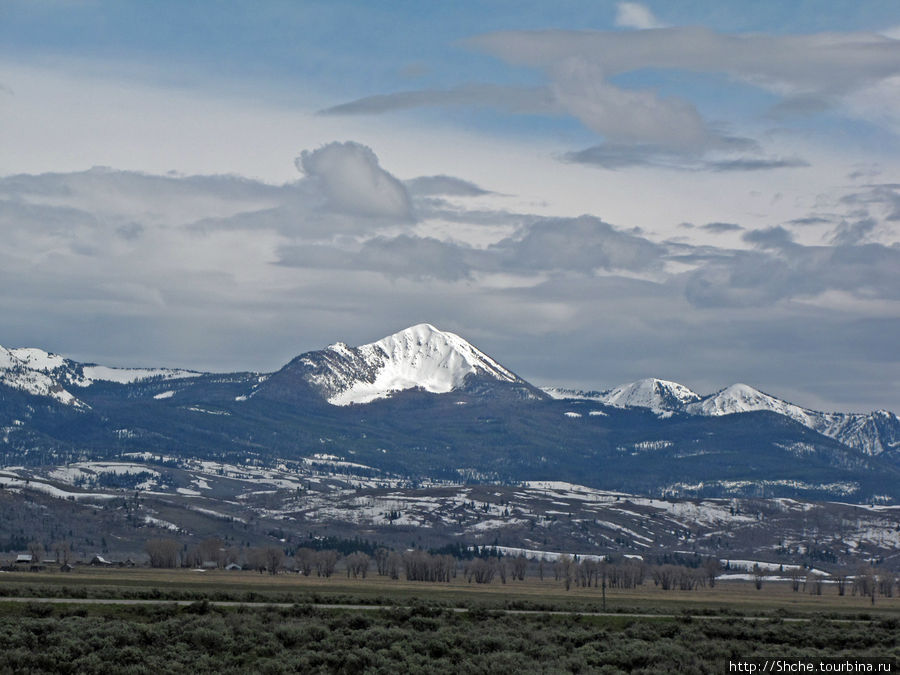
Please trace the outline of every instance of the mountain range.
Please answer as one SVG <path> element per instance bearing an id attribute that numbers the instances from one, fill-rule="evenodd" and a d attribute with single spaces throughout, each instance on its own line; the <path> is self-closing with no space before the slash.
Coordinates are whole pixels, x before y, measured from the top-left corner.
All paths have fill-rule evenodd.
<path id="1" fill-rule="evenodd" d="M 828 413 L 809 410 L 738 383 L 704 397 L 677 383 L 650 378 L 601 392 L 536 387 L 457 335 L 421 323 L 369 344 L 353 347 L 340 342 L 300 355 L 274 373 L 213 373 L 161 368 L 114 368 L 80 363 L 34 348 L 0 349 L 0 464 L 36 464 L 113 457 L 131 453 L 268 462 L 328 452 L 378 474 L 434 479 L 498 481 L 569 480 L 600 488 L 653 494 L 836 497 L 857 501 L 892 501 L 900 497 L 900 421 L 892 412 Z"/>
<path id="2" fill-rule="evenodd" d="M 674 382 L 652 378 L 648 378 L 605 391 L 585 391 L 546 387 L 545 391 L 555 398 L 566 398 L 594 400 L 613 406 L 646 408 L 662 416 L 678 413 L 705 416 L 718 416 L 760 411 L 772 412 L 790 418 L 811 429 L 871 455 L 897 450 L 900 445 L 900 427 L 896 414 L 882 409 L 868 413 L 821 412 L 808 409 L 772 396 L 743 383 L 734 384 L 703 398 L 683 385 Z"/>

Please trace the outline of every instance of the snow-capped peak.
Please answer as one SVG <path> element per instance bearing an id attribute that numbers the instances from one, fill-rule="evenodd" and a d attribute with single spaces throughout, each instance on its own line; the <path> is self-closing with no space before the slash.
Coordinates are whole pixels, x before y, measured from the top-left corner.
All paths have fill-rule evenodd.
<path id="1" fill-rule="evenodd" d="M 0 347 L 0 383 L 39 396 L 47 396 L 67 405 L 82 408 L 89 407 L 68 391 L 68 387 L 86 388 L 99 381 L 128 384 L 152 378 L 173 379 L 196 377 L 202 373 L 184 370 L 143 368 L 116 368 L 75 362 L 62 356 L 33 347 L 8 349 Z"/>
<path id="2" fill-rule="evenodd" d="M 687 407 L 687 411 L 696 414 L 712 416 L 726 415 L 736 413 L 758 411 L 769 411 L 787 416 L 807 426 L 812 426 L 810 411 L 764 393 L 748 385 L 741 383 L 736 383 L 698 402 L 692 404 Z"/>
<path id="3" fill-rule="evenodd" d="M 340 342 L 331 345 L 321 352 L 318 359 L 311 356 L 301 357 L 301 361 L 314 370 L 307 375 L 308 380 L 322 389 L 330 403 L 337 405 L 368 402 L 389 396 L 394 392 L 417 388 L 434 393 L 447 393 L 462 386 L 467 376 L 477 374 L 506 382 L 522 382 L 516 375 L 454 333 L 443 331 L 426 322 L 408 328 L 374 342 L 354 348 Z"/>
<path id="4" fill-rule="evenodd" d="M 681 410 L 683 406 L 700 400 L 699 395 L 683 385 L 675 382 L 653 378 L 646 378 L 632 383 L 621 385 L 603 394 L 603 401 L 609 405 L 621 407 L 645 407 L 658 412 Z"/>
<path id="5" fill-rule="evenodd" d="M 63 358 L 37 349 L 29 348 L 11 350 L 0 346 L 0 384 L 34 395 L 50 397 L 61 403 L 79 408 L 88 407 L 64 388 L 59 382 L 43 371 L 46 368 L 53 370 L 63 365 Z"/>

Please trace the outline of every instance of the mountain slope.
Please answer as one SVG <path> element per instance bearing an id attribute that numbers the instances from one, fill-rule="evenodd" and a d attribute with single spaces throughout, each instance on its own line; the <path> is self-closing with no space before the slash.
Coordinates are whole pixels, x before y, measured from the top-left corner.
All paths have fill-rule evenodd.
<path id="1" fill-rule="evenodd" d="M 581 391 L 558 388 L 546 388 L 546 392 L 555 398 L 568 398 L 599 401 L 607 405 L 623 408 L 632 407 L 647 408 L 658 414 L 665 414 L 684 410 L 685 406 L 700 400 L 700 396 L 685 386 L 675 382 L 653 378 L 646 378 L 638 381 L 622 385 L 606 391 Z"/>
<path id="2" fill-rule="evenodd" d="M 434 479 L 490 481 L 567 480 L 602 488 L 654 494 L 783 496 L 868 501 L 900 500 L 900 468 L 894 451 L 861 452 L 810 427 L 821 422 L 828 433 L 856 434 L 857 441 L 888 438 L 895 417 L 887 413 L 867 419 L 813 413 L 745 386 L 731 387 L 703 400 L 676 383 L 650 379 L 578 400 L 550 398 L 456 335 L 423 323 L 359 348 L 340 344 L 300 355 L 275 373 L 198 374 L 180 371 L 120 369 L 111 373 L 36 350 L 3 350 L 0 360 L 0 465 L 62 464 L 86 458 L 109 460 L 131 453 L 243 463 L 302 461 L 324 454 L 341 458 L 376 477 L 386 473 L 414 481 Z M 82 407 L 75 407 L 61 391 L 76 391 Z"/>
<path id="3" fill-rule="evenodd" d="M 457 335 L 440 330 L 429 324 L 418 324 L 373 343 L 352 347 L 339 342 L 322 350 L 301 355 L 272 377 L 261 389 L 271 389 L 279 386 L 285 377 L 303 380 L 331 404 L 338 406 L 367 403 L 413 389 L 439 394 L 470 389 L 478 382 L 505 385 L 518 391 L 521 398 L 544 398 L 541 392 Z"/>
<path id="4" fill-rule="evenodd" d="M 555 398 L 594 400 L 618 407 L 647 408 L 659 414 L 678 412 L 694 415 L 714 417 L 753 412 L 772 412 L 789 418 L 815 431 L 872 456 L 884 453 L 900 456 L 900 419 L 893 413 L 882 410 L 869 413 L 827 413 L 804 408 L 765 393 L 743 383 L 734 384 L 711 395 L 702 398 L 686 387 L 677 383 L 649 378 L 601 392 L 587 392 L 555 388 L 544 390 Z"/>
<path id="5" fill-rule="evenodd" d="M 790 418 L 824 435 L 871 455 L 900 449 L 900 421 L 895 414 L 885 411 L 876 411 L 868 414 L 854 413 L 825 413 L 804 408 L 769 395 L 745 384 L 735 384 L 684 408 L 686 412 L 699 415 L 716 416 L 756 411 L 770 411 Z"/>
<path id="6" fill-rule="evenodd" d="M 70 392 L 89 387 L 96 383 L 109 382 L 128 384 L 151 379 L 176 379 L 196 377 L 202 374 L 194 371 L 159 368 L 118 368 L 89 364 L 83 364 L 37 348 L 23 348 L 7 349 L 0 346 L 0 383 L 34 395 L 51 397 L 58 402 L 76 407 L 85 407 L 84 402 Z"/>

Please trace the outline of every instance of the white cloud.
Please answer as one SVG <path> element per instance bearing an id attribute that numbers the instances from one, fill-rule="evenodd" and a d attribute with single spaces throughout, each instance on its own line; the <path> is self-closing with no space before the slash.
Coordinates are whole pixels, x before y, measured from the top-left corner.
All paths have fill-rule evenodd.
<path id="1" fill-rule="evenodd" d="M 696 151 L 701 151 L 712 142 L 712 136 L 701 117 L 691 104 L 679 99 L 662 99 L 652 92 L 628 90 L 617 87 L 606 81 L 601 66 L 573 56 L 552 67 L 552 90 L 558 102 L 586 126 L 612 142 L 627 142 Z"/>
<path id="2" fill-rule="evenodd" d="M 659 21 L 647 7 L 639 3 L 631 2 L 621 2 L 617 4 L 615 24 L 620 27 L 627 28 L 633 28 L 639 30 L 661 28 L 666 25 Z"/>
<path id="3" fill-rule="evenodd" d="M 320 186 L 327 198 L 329 206 L 337 212 L 362 216 L 388 218 L 409 221 L 413 219 L 409 196 L 402 182 L 380 167 L 376 154 L 369 147 L 353 142 L 338 143 L 334 142 L 313 151 L 303 151 L 295 162 L 298 169 Z"/>

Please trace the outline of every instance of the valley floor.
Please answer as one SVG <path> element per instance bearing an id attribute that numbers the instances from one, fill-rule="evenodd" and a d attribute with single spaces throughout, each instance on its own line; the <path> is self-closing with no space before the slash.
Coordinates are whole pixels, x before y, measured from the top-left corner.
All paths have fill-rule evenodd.
<path id="1" fill-rule="evenodd" d="M 577 614 L 602 608 L 602 589 L 574 587 L 569 591 L 551 578 L 479 585 L 458 578 L 445 585 L 374 577 L 363 579 L 302 577 L 298 575 L 134 569 L 112 570 L 78 568 L 73 573 L 0 573 L 0 595 L 69 598 L 64 604 L 0 600 L 0 672 L 194 672 L 381 672 L 455 672 L 478 673 L 572 672 L 728 673 L 730 663 L 759 657 L 804 664 L 833 658 L 856 664 L 870 658 L 900 664 L 900 598 L 877 598 L 874 608 L 867 597 L 841 596 L 828 587 L 821 596 L 793 592 L 786 583 L 769 582 L 758 591 L 751 582 L 731 581 L 692 591 L 663 591 L 649 582 L 634 590 L 608 589 L 606 617 Z M 158 605 L 88 604 L 86 598 L 158 598 Z M 561 610 L 511 615 L 503 609 Z M 216 606 L 218 599 L 244 601 L 238 606 Z M 353 602 L 365 607 L 337 608 L 328 604 Z M 178 599 L 192 601 L 179 606 L 169 601 Z"/>

